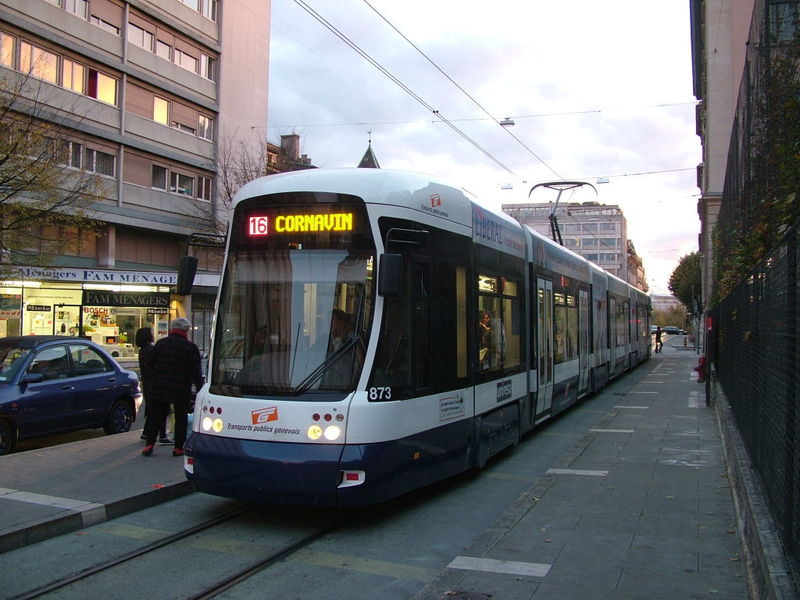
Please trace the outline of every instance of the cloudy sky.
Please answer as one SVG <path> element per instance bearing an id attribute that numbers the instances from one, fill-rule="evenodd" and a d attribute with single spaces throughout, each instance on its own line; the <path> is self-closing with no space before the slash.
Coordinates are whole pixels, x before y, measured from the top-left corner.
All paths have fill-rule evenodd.
<path id="1" fill-rule="evenodd" d="M 621 205 L 627 219 L 629 236 L 643 260 L 652 293 L 668 293 L 667 282 L 680 257 L 696 250 L 698 232 L 696 166 L 701 160 L 699 139 L 695 133 L 688 4 L 685 0 L 492 0 L 272 0 L 268 140 L 278 142 L 282 134 L 299 133 L 302 151 L 319 167 L 357 166 L 370 138 L 381 168 L 408 169 L 433 174 L 469 190 L 485 205 L 499 209 L 503 203 L 555 201 L 555 193 L 538 190 L 528 199 L 531 186 L 541 182 L 579 179 L 595 183 L 606 177 L 609 183 L 597 185 L 598 197 L 588 187 L 572 196 L 562 195 L 562 201 L 593 201 Z M 313 10 L 359 49 L 355 51 L 305 9 Z M 508 116 L 516 122 L 506 129 L 497 123 Z M 459 131 L 443 123 L 434 110 Z"/>

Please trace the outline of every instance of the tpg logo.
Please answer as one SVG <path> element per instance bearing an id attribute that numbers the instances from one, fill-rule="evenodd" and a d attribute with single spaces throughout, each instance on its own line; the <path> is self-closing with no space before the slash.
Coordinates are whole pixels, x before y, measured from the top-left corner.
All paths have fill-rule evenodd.
<path id="1" fill-rule="evenodd" d="M 278 410 L 276 406 L 272 406 L 270 407 L 264 408 L 251 411 L 252 425 L 258 425 L 273 421 L 278 421 Z"/>

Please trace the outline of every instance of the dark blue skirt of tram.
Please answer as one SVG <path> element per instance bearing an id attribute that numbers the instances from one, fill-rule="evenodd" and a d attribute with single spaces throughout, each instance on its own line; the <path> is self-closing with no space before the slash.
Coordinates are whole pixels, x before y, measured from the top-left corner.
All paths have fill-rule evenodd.
<path id="1" fill-rule="evenodd" d="M 185 446 L 187 453 L 193 460 L 193 474 L 186 474 L 199 491 L 249 502 L 345 507 L 379 503 L 462 472 L 472 466 L 472 420 L 466 420 L 403 439 L 373 444 L 343 445 L 263 442 L 192 433 Z M 358 486 L 338 488 L 342 470 L 360 470 L 366 473 L 366 481 Z"/>

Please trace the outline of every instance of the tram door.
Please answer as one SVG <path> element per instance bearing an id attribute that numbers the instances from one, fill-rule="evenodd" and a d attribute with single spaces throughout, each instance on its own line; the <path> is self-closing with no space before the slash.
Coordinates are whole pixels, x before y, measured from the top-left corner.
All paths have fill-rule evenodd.
<path id="1" fill-rule="evenodd" d="M 538 358 L 538 387 L 536 415 L 551 408 L 553 387 L 554 354 L 553 347 L 553 289 L 552 282 L 544 279 L 537 278 L 537 304 L 538 308 L 537 321 L 538 340 L 537 344 Z"/>
<path id="2" fill-rule="evenodd" d="M 590 330 L 589 323 L 589 304 L 588 291 L 584 290 L 579 290 L 579 303 L 578 307 L 579 313 L 579 374 L 578 390 L 580 394 L 588 391 L 589 379 Z"/>

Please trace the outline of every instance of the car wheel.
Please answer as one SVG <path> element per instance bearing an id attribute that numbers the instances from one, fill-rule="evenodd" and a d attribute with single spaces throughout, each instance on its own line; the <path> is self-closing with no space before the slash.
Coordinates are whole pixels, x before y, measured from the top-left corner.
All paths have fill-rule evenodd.
<path id="1" fill-rule="evenodd" d="M 123 400 L 117 400 L 112 406 L 103 428 L 106 434 L 124 433 L 130 430 L 134 418 L 132 406 L 130 402 Z"/>
<path id="2" fill-rule="evenodd" d="M 16 441 L 16 432 L 11 424 L 4 420 L 0 420 L 0 456 L 8 453 L 14 448 Z"/>

